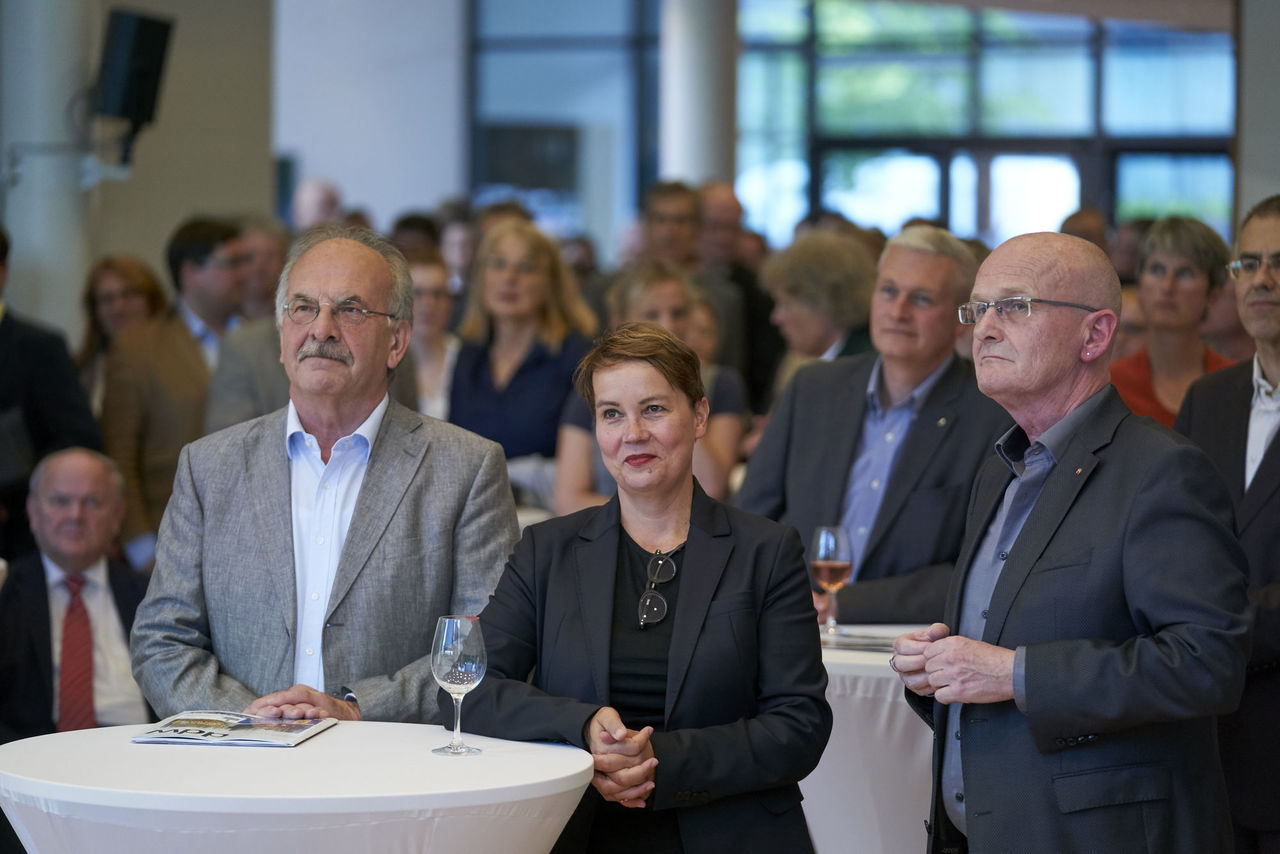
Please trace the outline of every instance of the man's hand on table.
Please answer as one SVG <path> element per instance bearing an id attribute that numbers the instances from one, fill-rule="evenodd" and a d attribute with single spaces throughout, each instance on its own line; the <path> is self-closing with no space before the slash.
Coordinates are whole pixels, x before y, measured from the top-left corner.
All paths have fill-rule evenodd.
<path id="1" fill-rule="evenodd" d="M 244 713 L 265 717 L 274 717 L 287 719 L 324 718 L 332 717 L 341 720 L 361 720 L 362 716 L 357 703 L 336 698 L 318 691 L 306 685 L 296 684 L 290 688 L 269 694 L 256 700 L 245 709 Z"/>

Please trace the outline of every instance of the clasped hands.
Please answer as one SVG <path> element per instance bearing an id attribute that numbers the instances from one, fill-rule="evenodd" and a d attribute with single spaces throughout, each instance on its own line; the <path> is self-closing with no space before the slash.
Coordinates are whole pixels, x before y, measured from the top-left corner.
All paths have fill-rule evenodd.
<path id="1" fill-rule="evenodd" d="M 891 665 L 907 688 L 920 696 L 932 696 L 941 703 L 991 703 L 1013 699 L 1013 684 L 1014 650 L 951 634 L 946 624 L 935 623 L 927 628 L 903 634 L 894 639 Z"/>
<path id="2" fill-rule="evenodd" d="M 654 776 L 658 761 L 654 755 L 650 739 L 654 728 L 648 726 L 638 731 L 630 730 L 624 725 L 615 709 L 606 706 L 600 709 L 586 725 L 586 741 L 594 760 L 593 786 L 605 800 L 614 801 L 631 808 L 643 808 L 655 785 Z"/>
<path id="3" fill-rule="evenodd" d="M 256 700 L 245 709 L 243 713 L 265 717 L 291 719 L 316 718 L 336 718 L 342 720 L 362 720 L 359 704 L 330 696 L 303 684 L 296 684 L 289 688 L 266 695 Z"/>

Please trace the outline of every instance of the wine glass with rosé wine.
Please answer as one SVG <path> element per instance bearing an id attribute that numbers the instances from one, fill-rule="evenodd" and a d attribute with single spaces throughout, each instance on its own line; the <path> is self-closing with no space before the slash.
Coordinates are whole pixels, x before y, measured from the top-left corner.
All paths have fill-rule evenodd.
<path id="1" fill-rule="evenodd" d="M 816 528 L 812 544 L 811 572 L 815 582 L 828 596 L 826 630 L 827 636 L 835 636 L 837 629 L 837 593 L 849 582 L 852 571 L 851 551 L 844 530 L 840 527 L 824 526 Z"/>

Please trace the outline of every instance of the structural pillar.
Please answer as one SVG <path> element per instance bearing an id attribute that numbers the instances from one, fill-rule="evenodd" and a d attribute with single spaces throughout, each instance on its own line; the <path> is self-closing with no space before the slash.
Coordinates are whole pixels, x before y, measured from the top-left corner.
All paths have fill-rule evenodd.
<path id="1" fill-rule="evenodd" d="M 1280 5 L 1272 0 L 1238 0 L 1237 61 L 1236 222 L 1258 201 L 1280 192 L 1280 159 L 1277 155 L 1277 146 L 1280 142 L 1280 111 L 1275 94 L 1275 81 L 1280 78 L 1280 54 L 1275 50 L 1274 37 L 1280 30 Z"/>
<path id="2" fill-rule="evenodd" d="M 52 2 L 0 1 L 0 158 L 0 212 L 11 241 L 8 282 L 3 295 L 8 308 L 62 330 L 73 343 L 79 336 L 82 320 L 78 297 L 89 254 L 85 202 L 79 179 L 83 154 L 74 148 L 87 138 L 89 73 L 87 60 L 90 22 L 96 19 L 84 0 L 56 0 Z"/>
<path id="3" fill-rule="evenodd" d="M 711 180 L 734 180 L 735 174 L 736 126 L 736 72 L 738 55 L 737 0 L 663 0 L 661 12 L 659 80 L 659 176 L 665 180 L 681 180 L 696 184 Z"/>

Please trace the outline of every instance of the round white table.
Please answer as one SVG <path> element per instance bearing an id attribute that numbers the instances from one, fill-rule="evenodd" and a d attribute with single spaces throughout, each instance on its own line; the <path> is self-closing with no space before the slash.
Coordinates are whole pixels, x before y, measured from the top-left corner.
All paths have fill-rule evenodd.
<path id="1" fill-rule="evenodd" d="M 888 665 L 889 653 L 823 649 L 823 659 L 830 679 L 826 695 L 834 714 L 833 733 L 817 768 L 800 783 L 807 822 L 818 854 L 856 851 L 862 854 L 898 854 L 925 850 L 928 841 L 924 827 L 930 804 L 932 732 L 904 700 L 902 683 Z M 857 631 L 871 630 L 875 627 L 858 626 Z"/>
<path id="2" fill-rule="evenodd" d="M 342 722 L 292 749 L 132 744 L 130 738 L 148 727 L 126 726 L 47 735 L 0 745 L 0 802 L 27 849 L 45 854 L 95 852 L 214 854 L 278 854 L 282 851 L 329 852 L 546 852 L 551 848 L 591 779 L 593 761 L 588 753 L 569 746 L 516 742 L 466 735 L 465 740 L 484 750 L 470 757 L 435 756 L 430 750 L 447 742 L 450 734 L 436 726 L 370 722 Z"/>

